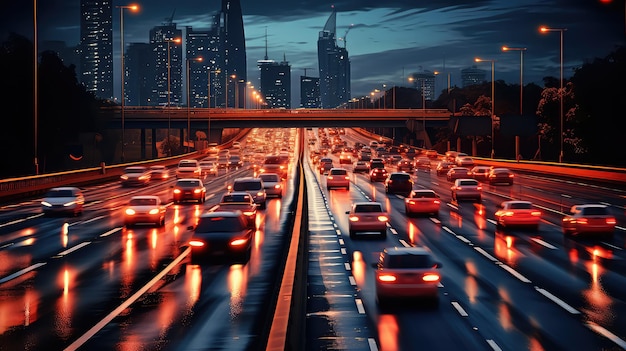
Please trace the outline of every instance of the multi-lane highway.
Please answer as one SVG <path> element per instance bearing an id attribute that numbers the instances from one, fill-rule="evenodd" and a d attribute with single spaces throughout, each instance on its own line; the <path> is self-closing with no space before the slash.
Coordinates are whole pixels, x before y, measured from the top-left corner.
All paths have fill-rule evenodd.
<path id="1" fill-rule="evenodd" d="M 440 216 L 409 218 L 404 213 L 404 196 L 386 194 L 382 183 L 371 183 L 365 174 L 351 174 L 351 189 L 326 190 L 325 179 L 312 167 L 305 148 L 302 161 L 308 196 L 305 207 L 309 217 L 306 328 L 299 332 L 307 349 L 386 350 L 617 350 L 626 348 L 626 251 L 625 231 L 626 189 L 528 174 L 517 174 L 515 185 L 485 185 L 481 203 L 451 201 L 449 181 L 431 172 L 412 173 L 416 188 L 434 189 L 442 198 Z M 298 190 L 295 184 L 298 148 L 292 148 L 291 171 L 283 198 L 270 198 L 267 209 L 259 211 L 251 258 L 245 265 L 224 262 L 208 265 L 189 265 L 187 242 L 199 215 L 216 204 L 234 178 L 253 175 L 252 168 L 228 170 L 203 180 L 207 189 L 207 203 L 171 204 L 173 180 L 153 181 L 147 187 L 123 188 L 116 182 L 85 188 L 86 204 L 82 217 L 46 217 L 41 214 L 38 199 L 0 206 L 0 350 L 74 349 L 95 350 L 183 350 L 208 349 L 249 350 L 264 349 L 277 287 L 277 274 L 288 236 L 292 201 Z M 420 245 L 428 247 L 443 265 L 437 304 L 405 301 L 381 308 L 376 303 L 372 265 L 385 247 Z M 608 203 L 619 224 L 613 238 L 565 238 L 559 226 L 564 210 L 576 203 Z M 353 201 L 381 201 L 391 217 L 386 238 L 349 238 L 347 211 Z M 497 230 L 494 220 L 495 204 L 507 199 L 527 199 L 543 210 L 543 218 L 539 230 Z M 156 194 L 168 203 L 165 227 L 140 226 L 124 228 L 122 211 L 132 194 Z M 369 141 L 350 130 L 343 138 L 349 143 Z M 277 145 L 278 136 L 266 140 Z"/>

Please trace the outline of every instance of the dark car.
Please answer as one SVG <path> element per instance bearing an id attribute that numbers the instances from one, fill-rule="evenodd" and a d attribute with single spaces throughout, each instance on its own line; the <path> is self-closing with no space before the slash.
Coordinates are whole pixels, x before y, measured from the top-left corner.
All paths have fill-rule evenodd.
<path id="1" fill-rule="evenodd" d="M 407 171 L 409 172 L 413 170 L 413 165 L 411 161 L 407 159 L 402 159 L 404 160 L 399 161 L 396 166 L 398 171 L 400 172 L 403 171 Z"/>
<path id="2" fill-rule="evenodd" d="M 436 173 L 438 176 L 445 175 L 446 175 L 449 170 L 454 166 L 454 163 L 449 161 L 439 161 L 436 167 Z"/>
<path id="3" fill-rule="evenodd" d="M 190 200 L 196 201 L 200 203 L 204 203 L 206 198 L 206 189 L 204 185 L 201 180 L 193 178 L 181 178 L 183 179 L 178 179 L 173 187 L 173 199 L 174 203 L 179 203 L 183 201 Z"/>
<path id="4" fill-rule="evenodd" d="M 589 234 L 613 236 L 614 231 L 616 224 L 616 217 L 610 213 L 608 206 L 600 204 L 582 204 L 572 206 L 562 219 L 562 230 L 565 235 L 570 235 Z"/>
<path id="5" fill-rule="evenodd" d="M 453 167 L 451 168 L 450 168 L 446 175 L 448 181 L 455 181 L 456 179 L 467 178 L 472 178 L 471 171 L 471 170 L 465 167 Z"/>
<path id="6" fill-rule="evenodd" d="M 192 264 L 204 261 L 212 257 L 230 257 L 239 258 L 244 261 L 249 260 L 252 246 L 252 240 L 255 229 L 249 227 L 245 217 L 241 211 L 218 211 L 204 214 L 199 217 L 197 226 L 196 226 L 189 243 L 191 250 L 191 260 Z"/>
<path id="7" fill-rule="evenodd" d="M 389 173 L 385 168 L 373 168 L 375 169 L 371 169 L 369 174 L 370 182 L 381 182 L 385 181 Z"/>
<path id="8" fill-rule="evenodd" d="M 130 186 L 142 186 L 146 185 L 150 182 L 151 178 L 151 171 L 147 167 L 141 166 L 131 166 L 124 169 L 124 174 L 120 176 L 121 184 L 123 187 Z"/>
<path id="9" fill-rule="evenodd" d="M 510 169 L 506 168 L 492 168 L 488 176 L 488 182 L 491 184 L 503 184 L 514 185 L 514 174 Z"/>
<path id="10" fill-rule="evenodd" d="M 400 172 L 391 172 L 387 177 L 384 182 L 385 188 L 385 192 L 387 193 L 408 195 L 411 191 L 413 187 L 413 181 L 408 173 Z"/>

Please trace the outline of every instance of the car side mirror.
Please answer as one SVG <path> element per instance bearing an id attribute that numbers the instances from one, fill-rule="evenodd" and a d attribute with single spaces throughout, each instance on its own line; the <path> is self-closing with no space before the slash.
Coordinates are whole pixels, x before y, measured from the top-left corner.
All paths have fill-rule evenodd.
<path id="1" fill-rule="evenodd" d="M 194 226 L 189 226 L 188 225 L 187 230 L 194 230 Z"/>
<path id="2" fill-rule="evenodd" d="M 350 214 L 350 211 L 347 211 L 344 213 L 349 214 Z"/>

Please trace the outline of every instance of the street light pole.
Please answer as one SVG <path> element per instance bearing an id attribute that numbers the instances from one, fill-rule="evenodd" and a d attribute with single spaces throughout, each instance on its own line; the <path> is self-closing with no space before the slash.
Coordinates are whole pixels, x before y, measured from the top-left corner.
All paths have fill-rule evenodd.
<path id="1" fill-rule="evenodd" d="M 550 32 L 560 32 L 560 87 L 559 91 L 560 105 L 560 146 L 559 163 L 563 162 L 564 153 L 563 150 L 563 138 L 564 128 L 563 126 L 564 122 L 563 99 L 563 93 L 564 95 L 563 86 L 563 46 L 564 32 L 568 29 L 564 28 L 556 28 L 540 27 L 540 31 L 543 33 Z"/>
<path id="2" fill-rule="evenodd" d="M 171 127 L 171 100 L 170 102 L 171 96 L 171 64 L 170 43 L 180 43 L 182 40 L 179 38 L 175 38 L 171 39 L 165 38 L 164 40 L 167 44 L 167 107 L 166 107 L 168 114 L 168 124 L 167 139 L 166 139 L 168 150 L 168 156 L 171 156 L 171 145 L 170 141 Z"/>
<path id="3" fill-rule="evenodd" d="M 504 51 L 519 51 L 520 53 L 520 115 L 523 115 L 523 61 L 523 54 L 527 49 L 528 48 L 516 47 L 511 47 L 503 46 L 502 49 Z"/>
<path id="4" fill-rule="evenodd" d="M 187 147 L 187 153 L 191 152 L 190 151 L 190 62 L 195 61 L 199 62 L 202 61 L 202 56 L 197 58 L 187 58 L 186 61 L 187 65 L 186 76 L 186 94 L 187 116 L 187 143 L 186 141 Z"/>
<path id="5" fill-rule="evenodd" d="M 37 0 L 33 0 L 33 23 L 34 35 L 33 39 L 34 45 L 34 55 L 33 59 L 34 67 L 33 65 L 34 73 L 33 99 L 34 113 L 34 160 L 35 174 L 38 175 L 39 173 L 38 156 L 38 84 L 38 41 L 37 18 Z"/>
<path id="6" fill-rule="evenodd" d="M 207 143 L 210 143 L 211 117 L 210 111 L 211 105 L 210 107 L 211 87 L 211 73 L 215 73 L 216 74 L 216 78 L 217 80 L 217 76 L 221 71 L 220 69 L 212 71 L 209 68 L 208 75 L 208 87 L 207 94 L 208 122 L 208 126 Z M 215 100 L 214 107 L 216 107 L 216 98 Z"/>
<path id="7" fill-rule="evenodd" d="M 494 135 L 495 135 L 494 131 L 495 117 L 495 60 L 491 59 L 484 59 L 476 58 L 475 62 L 491 62 L 491 120 L 492 124 L 491 129 L 492 138 L 491 143 L 492 143 L 491 158 L 493 159 L 495 155 L 495 140 Z"/>
<path id="8" fill-rule="evenodd" d="M 123 19 L 124 9 L 128 9 L 132 11 L 137 11 L 139 7 L 136 5 L 128 5 L 124 6 L 115 6 L 120 9 L 120 36 L 121 58 L 121 114 L 122 134 L 121 157 L 121 162 L 124 164 L 125 160 L 124 144 L 125 140 L 125 95 L 124 91 L 125 79 L 125 57 L 124 34 Z"/>

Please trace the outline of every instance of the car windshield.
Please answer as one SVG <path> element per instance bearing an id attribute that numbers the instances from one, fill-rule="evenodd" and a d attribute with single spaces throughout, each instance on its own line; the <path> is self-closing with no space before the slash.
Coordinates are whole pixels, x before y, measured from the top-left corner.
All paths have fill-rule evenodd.
<path id="1" fill-rule="evenodd" d="M 237 232 L 243 229 L 241 222 L 238 217 L 206 217 L 200 218 L 199 222 L 195 230 L 198 233 L 223 232 Z"/>
<path id="2" fill-rule="evenodd" d="M 413 197 L 416 198 L 436 198 L 436 194 L 433 192 L 416 192 Z"/>
<path id="3" fill-rule="evenodd" d="M 143 173 L 145 170 L 146 169 L 138 168 L 128 168 L 124 171 L 127 173 Z"/>
<path id="4" fill-rule="evenodd" d="M 273 156 L 269 157 L 266 157 L 264 161 L 265 164 L 281 164 L 282 162 L 281 158 L 278 156 Z"/>
<path id="5" fill-rule="evenodd" d="M 70 197 L 74 196 L 72 190 L 67 189 L 53 189 L 55 190 L 50 190 L 46 195 L 46 197 L 52 198 L 55 197 Z"/>
<path id="6" fill-rule="evenodd" d="M 186 162 L 181 162 L 179 165 L 179 167 L 196 167 L 196 163 Z"/>
<path id="7" fill-rule="evenodd" d="M 530 209 L 532 208 L 532 204 L 530 203 L 511 203 L 509 207 L 509 208 L 514 209 Z"/>
<path id="8" fill-rule="evenodd" d="M 231 194 L 227 195 L 223 195 L 222 202 L 249 202 L 251 201 L 251 197 L 247 194 Z"/>
<path id="9" fill-rule="evenodd" d="M 586 207 L 582 209 L 582 214 L 585 215 L 607 215 L 608 213 L 607 208 L 605 207 Z"/>
<path id="10" fill-rule="evenodd" d="M 464 180 L 459 182 L 459 185 L 464 186 L 474 186 L 478 185 L 478 183 L 477 181 L 469 180 Z"/>
<path id="11" fill-rule="evenodd" d="M 332 170 L 331 173 L 331 175 L 345 175 L 347 174 L 346 170 Z"/>
<path id="12" fill-rule="evenodd" d="M 129 205 L 134 206 L 156 206 L 157 204 L 157 199 L 149 198 L 134 198 L 130 200 Z"/>
<path id="13" fill-rule="evenodd" d="M 264 174 L 263 174 L 259 176 L 260 179 L 265 182 L 278 182 L 279 180 L 278 175 Z"/>
<path id="14" fill-rule="evenodd" d="M 176 182 L 177 186 L 185 187 L 189 187 L 200 186 L 200 182 L 199 181 L 191 180 L 180 180 Z"/>
<path id="15" fill-rule="evenodd" d="M 380 205 L 376 204 L 373 204 L 369 205 L 360 205 L 356 206 L 354 212 L 357 213 L 377 212 L 382 212 L 382 209 Z"/>
<path id="16" fill-rule="evenodd" d="M 259 190 L 263 188 L 262 187 L 261 182 L 235 182 L 233 189 L 236 191 Z"/>
<path id="17" fill-rule="evenodd" d="M 408 254 L 404 255 L 388 255 L 385 260 L 385 268 L 391 268 L 430 268 L 434 266 L 434 263 L 429 255 L 423 255 Z"/>

